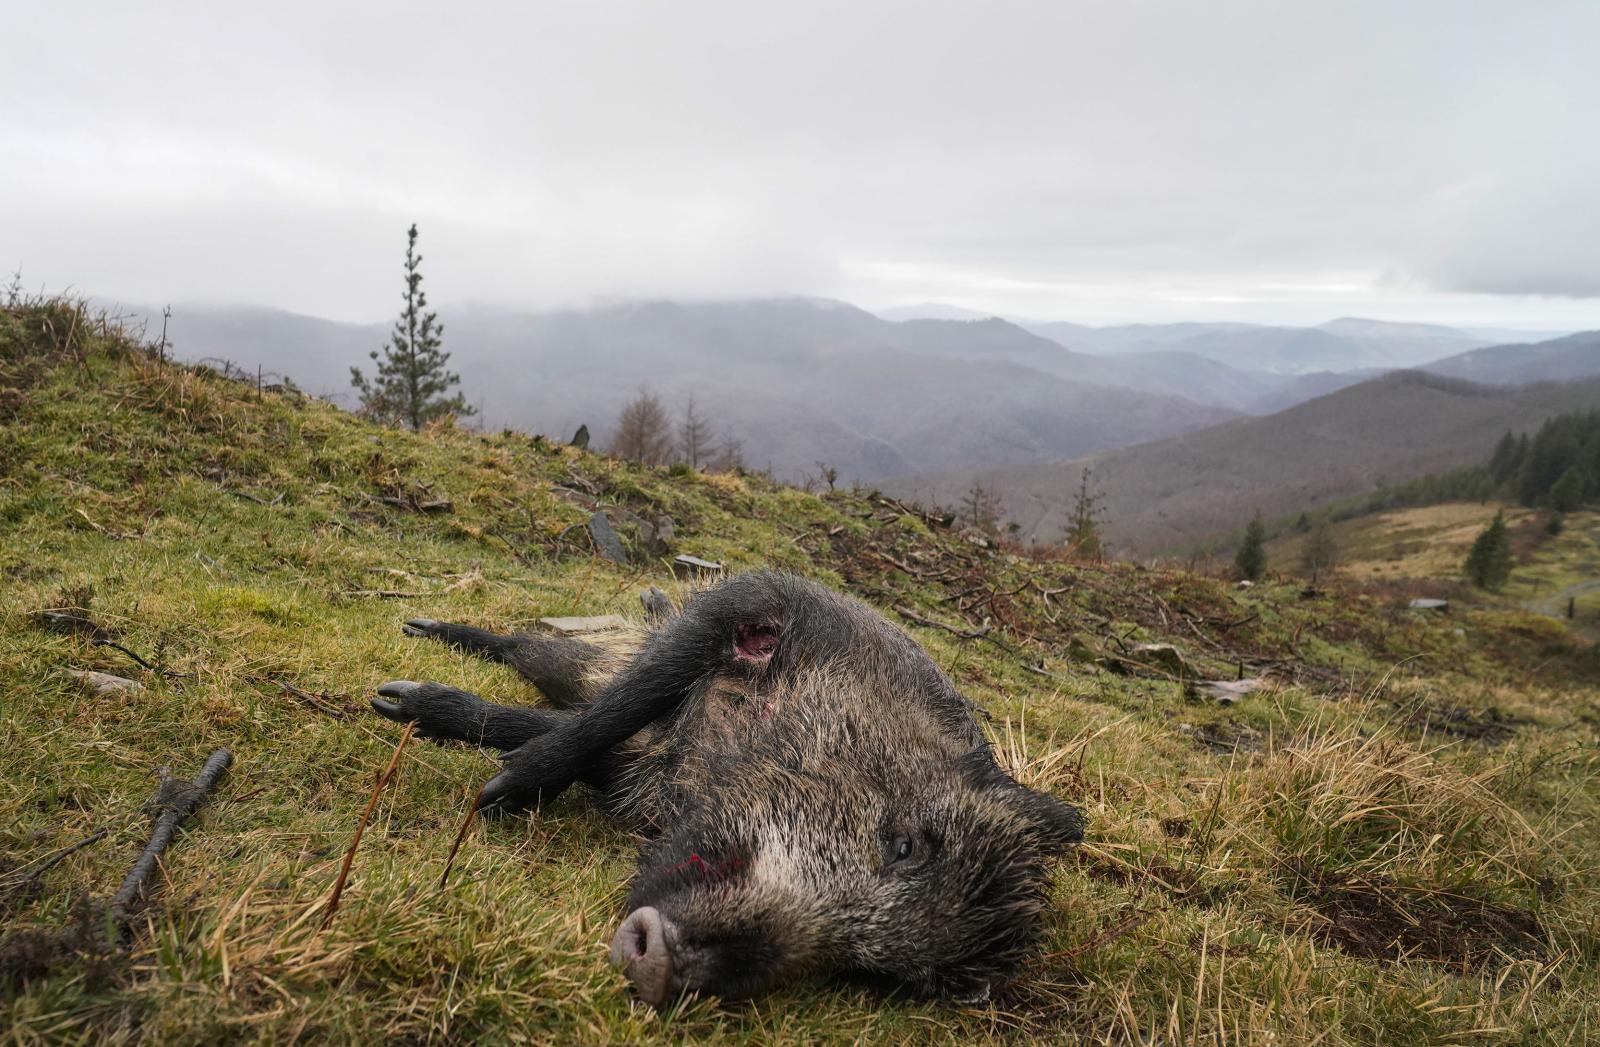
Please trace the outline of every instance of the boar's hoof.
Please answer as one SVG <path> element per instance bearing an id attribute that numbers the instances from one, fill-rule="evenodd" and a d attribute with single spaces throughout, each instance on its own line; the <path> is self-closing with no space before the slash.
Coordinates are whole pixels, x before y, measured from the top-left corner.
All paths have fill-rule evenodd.
<path id="1" fill-rule="evenodd" d="M 406 700 L 414 695 L 421 685 L 412 681 L 400 680 L 392 680 L 377 687 L 377 694 L 398 700 L 399 704 L 375 698 L 370 703 L 373 710 L 391 720 L 402 723 L 415 719 L 415 716 L 408 715 L 404 707 Z"/>
<path id="2" fill-rule="evenodd" d="M 401 629 L 405 635 L 413 637 L 427 637 L 433 635 L 440 625 L 438 621 L 426 618 L 416 618 L 405 621 Z"/>
<path id="3" fill-rule="evenodd" d="M 675 930 L 672 924 L 653 907 L 645 906 L 635 910 L 626 917 L 614 936 L 610 952 L 611 962 L 622 970 L 631 983 L 638 998 L 658 1008 L 667 1001 L 673 984 L 673 961 L 669 938 Z"/>

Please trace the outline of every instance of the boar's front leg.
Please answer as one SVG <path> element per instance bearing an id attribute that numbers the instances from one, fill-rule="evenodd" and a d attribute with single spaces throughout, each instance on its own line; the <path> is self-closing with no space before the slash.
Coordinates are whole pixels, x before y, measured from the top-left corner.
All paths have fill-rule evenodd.
<path id="1" fill-rule="evenodd" d="M 457 740 L 501 750 L 512 750 L 574 718 L 574 714 L 491 703 L 473 694 L 442 684 L 396 680 L 381 685 L 376 691 L 382 697 L 371 700 L 372 708 L 381 715 L 400 723 L 416 722 L 419 735 L 440 740 Z"/>

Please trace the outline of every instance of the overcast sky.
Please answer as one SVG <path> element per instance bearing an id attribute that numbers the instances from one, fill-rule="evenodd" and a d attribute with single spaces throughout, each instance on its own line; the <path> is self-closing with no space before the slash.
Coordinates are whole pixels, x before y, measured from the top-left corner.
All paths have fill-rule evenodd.
<path id="1" fill-rule="evenodd" d="M 1600 1 L 1171 2 L 667 2 L 146 4 L 142 2 L 13 4 L 0 37 L 0 266 L 21 266 L 26 284 L 150 302 L 209 300 L 268 304 L 342 319 L 381 320 L 396 310 L 405 226 L 418 221 L 434 304 L 473 301 L 540 307 L 637 296 L 823 295 L 876 307 L 932 300 L 1033 319 L 1319 321 L 1343 314 L 1563 329 L 1600 326 Z"/>

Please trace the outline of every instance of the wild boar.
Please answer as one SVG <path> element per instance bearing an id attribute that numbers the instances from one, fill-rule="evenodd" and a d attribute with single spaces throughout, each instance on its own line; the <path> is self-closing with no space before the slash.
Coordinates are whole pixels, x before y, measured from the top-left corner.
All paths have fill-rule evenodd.
<path id="1" fill-rule="evenodd" d="M 862 603 L 795 576 L 763 572 L 737 576 L 692 598 L 680 616 L 591 641 L 556 635 L 505 636 L 466 626 L 413 618 L 404 629 L 508 664 L 541 689 L 557 709 L 505 707 L 441 684 L 394 681 L 379 686 L 374 710 L 430 736 L 502 748 L 504 769 L 483 788 L 480 809 L 510 811 L 550 800 L 577 780 L 591 788 L 608 810 L 648 836 L 611 953 L 641 999 L 658 1006 L 689 990 L 740 998 L 803 974 L 856 974 L 888 980 L 919 993 L 966 1001 L 982 999 L 1013 977 L 1035 939 L 1047 896 L 1048 859 L 1083 837 L 1080 811 L 1016 782 L 998 765 L 970 704 L 916 642 Z"/>

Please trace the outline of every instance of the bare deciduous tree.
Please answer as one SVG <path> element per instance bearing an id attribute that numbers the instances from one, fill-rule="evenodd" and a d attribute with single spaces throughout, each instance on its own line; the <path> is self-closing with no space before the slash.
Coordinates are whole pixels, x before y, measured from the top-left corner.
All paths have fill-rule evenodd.
<path id="1" fill-rule="evenodd" d="M 669 417 L 659 398 L 642 386 L 636 397 L 623 407 L 609 449 L 616 456 L 650 465 L 665 464 L 672 454 L 672 429 Z"/>
<path id="2" fill-rule="evenodd" d="M 679 448 L 683 460 L 693 469 L 698 469 L 709 455 L 712 429 L 710 420 L 698 412 L 695 397 L 691 394 L 685 407 L 682 419 L 679 424 L 678 436 Z"/>
<path id="3" fill-rule="evenodd" d="M 742 442 L 735 437 L 731 429 L 725 429 L 713 466 L 715 471 L 732 473 L 745 471 Z"/>

